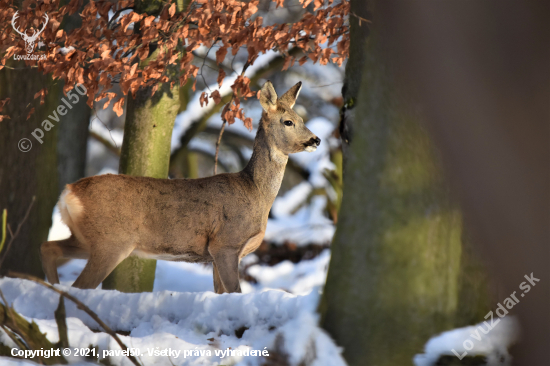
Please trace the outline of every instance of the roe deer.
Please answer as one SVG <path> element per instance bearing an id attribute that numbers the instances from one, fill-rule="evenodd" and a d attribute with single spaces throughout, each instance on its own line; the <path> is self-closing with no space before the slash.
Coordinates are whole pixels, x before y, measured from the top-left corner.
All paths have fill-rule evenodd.
<path id="1" fill-rule="evenodd" d="M 241 292 L 238 271 L 239 260 L 257 249 L 263 239 L 270 209 L 281 185 L 289 154 L 304 151 L 314 151 L 321 141 L 305 126 L 303 121 L 292 109 L 301 88 L 301 81 L 279 98 L 269 80 L 261 88 L 260 99 L 263 112 L 254 144 L 252 157 L 245 169 L 237 173 L 226 173 L 199 179 L 160 179 L 122 175 L 105 175 L 89 177 L 67 185 L 58 203 L 63 220 L 73 233 L 68 239 L 44 242 L 41 246 L 41 259 L 48 281 L 59 284 L 56 262 L 60 257 L 89 259 L 86 266 L 72 286 L 80 288 L 96 288 L 121 261 L 130 255 L 156 259 L 193 262 L 213 262 L 214 289 L 217 293 Z"/>

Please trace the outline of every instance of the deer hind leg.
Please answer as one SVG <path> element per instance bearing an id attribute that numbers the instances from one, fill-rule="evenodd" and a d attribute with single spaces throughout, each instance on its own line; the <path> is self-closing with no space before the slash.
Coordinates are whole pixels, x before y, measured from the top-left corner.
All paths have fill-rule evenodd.
<path id="1" fill-rule="evenodd" d="M 213 263 L 213 275 L 214 287 L 215 293 L 220 294 L 224 293 L 225 291 L 225 289 L 222 282 L 221 281 L 219 273 L 217 267 L 215 263 Z"/>
<path id="2" fill-rule="evenodd" d="M 65 258 L 88 259 L 89 254 L 86 248 L 78 241 L 74 235 L 66 239 L 57 241 L 49 241 L 41 244 L 40 251 L 41 260 L 43 269 L 49 282 L 53 284 L 59 284 L 59 279 L 57 269 L 57 260 L 60 258 Z"/>
<path id="3" fill-rule="evenodd" d="M 86 289 L 95 289 L 115 268 L 118 264 L 132 253 L 134 246 L 125 246 L 122 248 L 115 244 L 103 245 L 101 250 L 92 250 L 88 262 L 83 270 L 72 286 L 77 288 Z"/>
<path id="4" fill-rule="evenodd" d="M 214 257 L 214 285 L 217 293 L 229 292 L 230 293 L 234 292 L 241 293 L 239 278 L 238 267 L 239 261 L 238 252 L 228 251 L 221 251 L 211 255 Z M 216 289 L 216 271 L 222 286 Z"/>

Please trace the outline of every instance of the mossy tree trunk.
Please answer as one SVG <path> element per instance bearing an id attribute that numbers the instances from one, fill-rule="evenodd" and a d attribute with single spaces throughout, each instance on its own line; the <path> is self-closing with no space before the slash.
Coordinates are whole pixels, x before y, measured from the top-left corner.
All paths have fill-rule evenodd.
<path id="1" fill-rule="evenodd" d="M 66 115 L 56 114 L 58 106 L 65 106 L 61 98 L 67 99 L 62 92 L 63 83 L 59 81 L 52 81 L 51 77 L 43 75 L 34 68 L 28 67 L 21 61 L 10 61 L 0 72 L 0 99 L 12 98 L 1 113 L 12 117 L 0 123 L 0 209 L 8 208 L 8 221 L 13 232 L 22 221 L 33 196 L 37 197 L 27 220 L 13 243 L 1 269 L 0 274 L 5 274 L 10 270 L 44 277 L 39 256 L 39 244 L 47 239 L 51 223 L 52 212 L 58 195 L 63 185 L 82 177 L 84 173 L 88 126 L 90 111 L 86 104 L 86 98 L 76 93 L 80 100 L 70 109 L 65 107 Z M 66 17 L 61 27 L 67 31 L 81 23 L 80 16 L 76 15 Z M 23 152 L 17 147 L 22 138 L 28 138 L 33 145 L 29 152 Z M 40 105 L 39 98 L 35 99 L 34 94 L 44 88 L 48 90 L 44 105 Z M 34 131 L 41 138 L 42 144 L 30 134 Z M 33 107 L 35 111 L 27 120 L 27 115 Z M 35 48 L 35 53 L 41 51 Z"/>
<path id="2" fill-rule="evenodd" d="M 345 105 L 341 127 L 344 156 L 344 193 L 336 232 L 332 245 L 332 255 L 325 288 L 320 307 L 322 325 L 344 349 L 344 356 L 350 365 L 411 365 L 414 355 L 420 353 L 427 340 L 441 331 L 481 321 L 490 308 L 486 300 L 485 277 L 465 246 L 461 214 L 451 196 L 440 166 L 438 156 L 427 133 L 422 126 L 422 113 L 408 93 L 396 85 L 377 26 L 383 28 L 383 19 L 377 19 L 377 13 L 373 11 L 373 28 L 352 33 L 351 50 L 363 48 L 364 52 L 355 51 L 360 62 L 348 62 L 344 90 Z M 357 75 L 362 76 L 358 86 Z M 352 1 L 353 6 L 362 2 Z"/>
<path id="3" fill-rule="evenodd" d="M 180 106 L 178 88 L 170 90 L 168 84 L 163 84 L 153 97 L 151 94 L 151 88 L 140 89 L 135 96 L 128 96 L 127 116 L 125 124 L 119 169 L 119 173 L 137 176 L 144 176 L 156 178 L 167 178 L 169 167 L 171 139 L 174 122 Z M 156 261 L 134 257 L 128 257 L 103 281 L 103 289 L 114 289 L 125 292 L 137 292 L 152 291 L 155 277 Z"/>
<path id="4" fill-rule="evenodd" d="M 39 245 L 47 239 L 51 222 L 51 218 L 58 192 L 56 162 L 56 143 L 59 124 L 48 118 L 58 106 L 59 84 L 55 84 L 49 76 L 44 76 L 35 69 L 25 66 L 24 61 L 12 61 L 6 65 L 15 69 L 3 68 L 0 72 L 0 99 L 11 98 L 10 102 L 4 107 L 2 114 L 7 114 L 12 118 L 3 120 L 0 124 L 0 209 L 6 208 L 8 212 L 8 223 L 14 232 L 19 224 L 21 224 L 34 195 L 36 199 L 27 219 L 24 223 L 18 236 L 13 243 L 0 270 L 0 274 L 5 274 L 10 270 L 34 275 L 39 277 L 43 276 L 39 253 Z M 34 99 L 34 94 L 43 88 L 47 88 L 49 92 L 43 105 L 39 104 L 40 98 Z M 38 128 L 42 133 L 35 133 L 40 137 L 43 133 L 42 144 L 30 134 Z M 25 149 L 32 142 L 32 147 L 27 153 L 19 150 L 18 143 Z M 35 112 L 27 119 L 28 112 L 35 107 Z M 49 132 L 45 129 L 44 125 L 48 126 Z"/>

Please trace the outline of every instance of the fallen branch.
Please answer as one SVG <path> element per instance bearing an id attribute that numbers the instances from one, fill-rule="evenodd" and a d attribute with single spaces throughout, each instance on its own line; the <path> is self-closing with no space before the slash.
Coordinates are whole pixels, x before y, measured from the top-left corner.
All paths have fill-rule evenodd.
<path id="1" fill-rule="evenodd" d="M 96 313 L 75 297 L 70 294 L 51 285 L 36 277 L 27 274 L 12 272 L 10 271 L 9 276 L 16 277 L 32 281 L 44 286 L 66 298 L 76 304 L 77 308 L 83 311 L 87 314 L 97 323 L 112 337 L 114 338 L 121 348 L 123 350 L 127 351 L 128 357 L 133 364 L 137 366 L 141 366 L 137 359 L 133 356 L 131 356 L 129 351 L 127 347 L 120 339 L 116 333 L 105 323 L 100 319 Z"/>
<path id="2" fill-rule="evenodd" d="M 15 336 L 15 334 L 25 341 L 28 347 L 33 350 L 48 349 L 56 348 L 54 344 L 52 344 L 40 330 L 38 326 L 34 321 L 29 323 L 28 321 L 14 311 L 6 304 L 0 304 L 0 324 L 9 337 L 15 342 L 20 349 L 24 350 L 28 348 Z M 42 364 L 46 365 L 63 364 L 68 364 L 67 360 L 60 354 L 59 356 L 53 355 L 47 358 L 37 354 L 36 356 Z"/>

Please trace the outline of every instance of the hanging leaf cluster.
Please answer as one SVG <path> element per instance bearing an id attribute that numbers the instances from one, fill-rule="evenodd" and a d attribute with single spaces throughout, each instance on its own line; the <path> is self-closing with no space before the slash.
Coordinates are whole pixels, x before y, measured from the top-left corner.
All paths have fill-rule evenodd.
<path id="1" fill-rule="evenodd" d="M 184 8 L 182 0 L 162 1 L 156 9 L 138 11 L 147 0 L 134 4 L 134 0 L 109 1 L 105 0 L 87 0 L 83 6 L 82 0 L 24 0 L 21 9 L 17 9 L 13 0 L 0 0 L 0 69 L 6 66 L 6 60 L 26 53 L 26 44 L 22 37 L 12 29 L 12 18 L 17 10 L 16 26 L 31 36 L 34 29 L 40 29 L 46 13 L 49 19 L 39 39 L 44 46 L 34 53 L 45 55 L 45 59 L 21 61 L 37 67 L 40 71 L 64 82 L 64 93 L 68 92 L 79 82 L 88 90 L 88 106 L 106 97 L 105 109 L 112 101 L 116 114 L 122 114 L 124 98 L 113 101 L 117 96 L 111 89 L 114 83 L 119 83 L 124 94 L 134 93 L 141 87 L 151 87 L 154 93 L 162 82 L 183 85 L 190 81 L 195 89 L 199 67 L 193 64 L 194 56 L 192 52 L 205 45 L 209 50 L 216 47 L 215 62 L 219 64 L 230 62 L 240 49 L 247 49 L 248 57 L 245 67 L 252 65 L 262 53 L 274 50 L 285 56 L 283 71 L 296 63 L 303 64 L 309 59 L 324 65 L 330 62 L 340 65 L 348 57 L 349 39 L 349 2 L 345 0 L 299 0 L 304 13 L 295 23 L 264 25 L 262 17 L 258 15 L 259 0 L 192 0 Z M 250 88 L 250 79 L 245 76 L 244 71 L 231 84 L 233 95 L 230 104 L 224 108 L 222 118 L 230 124 L 237 118 L 244 121 L 248 128 L 252 122 L 244 116 L 239 100 L 257 95 Z M 81 26 L 68 32 L 60 27 L 65 17 L 77 12 L 81 19 Z M 216 104 L 222 100 L 218 89 L 201 95 L 201 103 L 212 99 Z M 220 66 L 217 82 L 220 88 L 227 76 Z M 296 47 L 302 51 L 298 59 L 287 51 Z M 43 101 L 47 90 L 37 91 L 35 97 Z M 283 6 L 283 0 L 276 0 L 276 7 Z"/>

